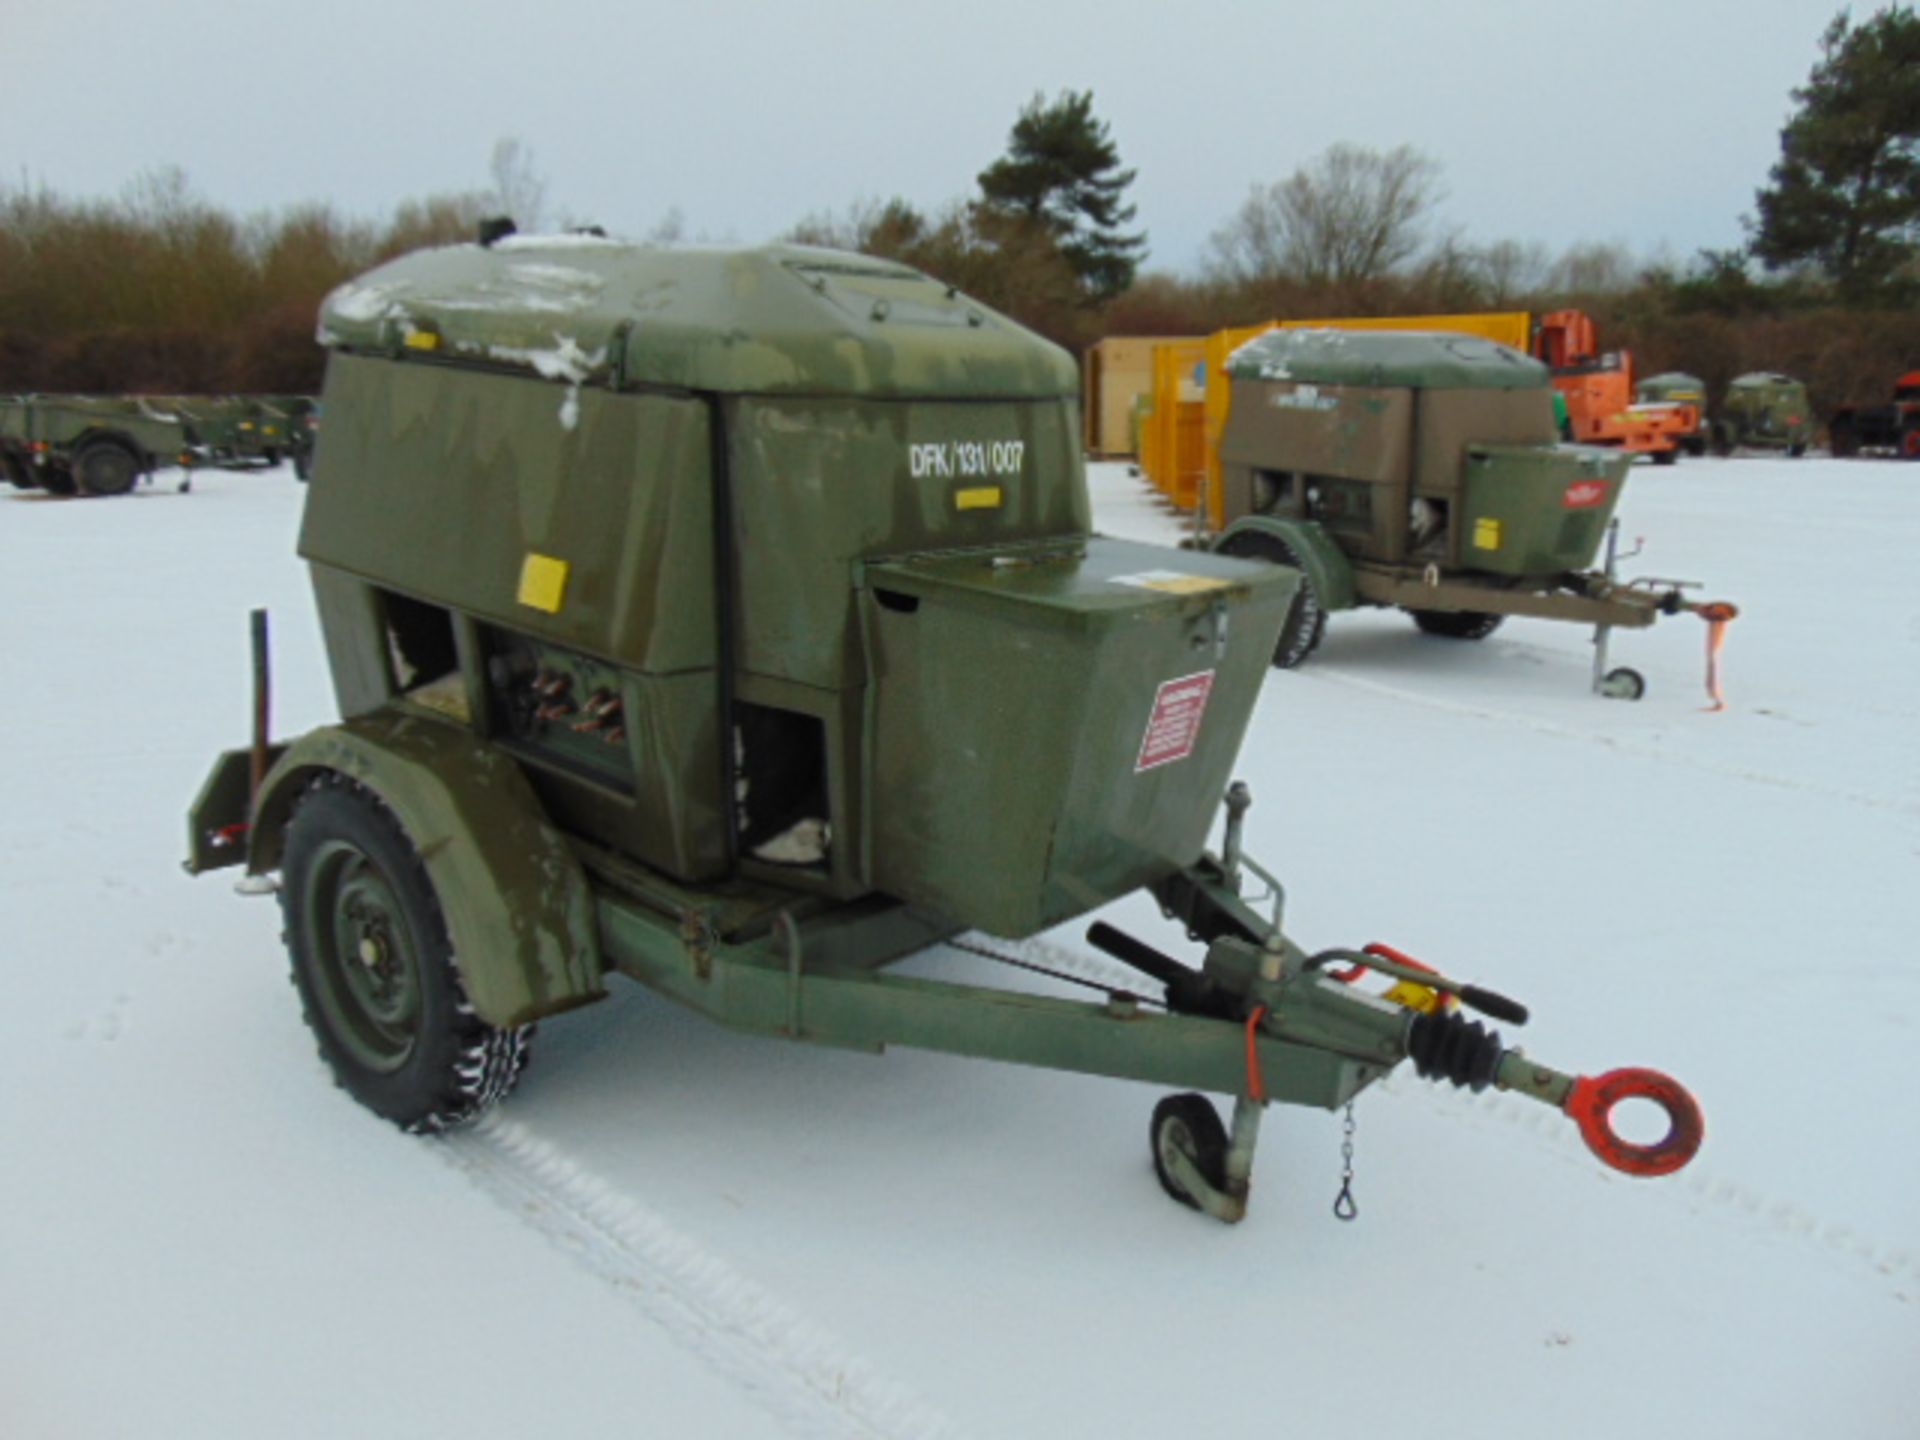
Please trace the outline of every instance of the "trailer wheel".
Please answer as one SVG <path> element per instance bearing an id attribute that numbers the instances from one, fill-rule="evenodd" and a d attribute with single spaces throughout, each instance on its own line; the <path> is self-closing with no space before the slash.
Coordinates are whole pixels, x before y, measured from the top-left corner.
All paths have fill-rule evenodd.
<path id="1" fill-rule="evenodd" d="M 1678 447 L 1672 449 L 1652 452 L 1651 458 L 1653 463 L 1660 466 L 1669 466 L 1676 463 L 1679 455 Z"/>
<path id="2" fill-rule="evenodd" d="M 1247 531 L 1236 535 L 1223 546 L 1220 553 L 1239 558 L 1252 559 L 1291 567 L 1299 572 L 1301 579 L 1275 647 L 1272 663 L 1277 668 L 1294 668 L 1303 662 L 1318 646 L 1323 638 L 1326 624 L 1326 612 L 1305 564 L 1292 545 L 1280 537 L 1255 531 Z"/>
<path id="3" fill-rule="evenodd" d="M 1712 449 L 1716 455 L 1723 458 L 1731 455 L 1735 447 L 1736 441 L 1731 425 L 1723 420 L 1713 424 L 1711 438 Z"/>
<path id="4" fill-rule="evenodd" d="M 1414 609 L 1408 611 L 1418 628 L 1426 634 L 1462 640 L 1482 640 L 1495 632 L 1503 622 L 1504 616 L 1484 612 L 1462 611 L 1443 611 Z"/>
<path id="5" fill-rule="evenodd" d="M 83 495 L 100 497 L 122 495 L 133 489 L 144 468 L 139 457 L 119 442 L 111 440 L 95 440 L 86 444 L 76 453 L 72 462 L 72 475 L 78 492 Z"/>
<path id="6" fill-rule="evenodd" d="M 6 478 L 16 488 L 23 490 L 37 488 L 37 483 L 32 477 L 32 470 L 21 458 L 10 453 L 0 453 L 0 471 L 4 471 Z"/>
<path id="7" fill-rule="evenodd" d="M 1200 1209 L 1200 1203 L 1175 1176 L 1171 1168 L 1176 1154 L 1191 1162 L 1213 1188 L 1224 1189 L 1229 1138 L 1215 1108 L 1203 1095 L 1189 1092 L 1166 1096 L 1155 1106 L 1150 1127 L 1150 1145 L 1156 1174 L 1167 1195 L 1191 1208 Z"/>
<path id="8" fill-rule="evenodd" d="M 1802 458 L 1808 448 L 1805 441 L 1790 443 L 1787 448 L 1787 454 L 1789 458 Z"/>
<path id="9" fill-rule="evenodd" d="M 1615 667 L 1604 676 L 1598 688 L 1602 697 L 1638 701 L 1646 693 L 1646 681 L 1639 672 L 1629 667 Z"/>
<path id="10" fill-rule="evenodd" d="M 421 860 L 391 812 L 370 792 L 334 774 L 309 789 L 287 826 L 281 895 L 294 982 L 321 1054 L 341 1087 L 367 1108 L 413 1133 L 436 1132 L 473 1119 L 511 1091 L 525 1065 L 532 1026 L 497 1029 L 474 1015 L 454 965 L 445 921 Z"/>
<path id="11" fill-rule="evenodd" d="M 1852 423 L 1844 418 L 1838 418 L 1830 425 L 1829 444 L 1830 454 L 1835 458 L 1850 458 L 1857 455 L 1859 448 L 1858 438 Z"/>

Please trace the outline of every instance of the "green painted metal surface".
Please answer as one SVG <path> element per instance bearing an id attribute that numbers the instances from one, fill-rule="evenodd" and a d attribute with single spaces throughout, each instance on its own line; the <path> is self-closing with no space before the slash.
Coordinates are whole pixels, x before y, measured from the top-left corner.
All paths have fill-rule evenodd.
<path id="1" fill-rule="evenodd" d="M 413 253 L 338 288 L 323 304 L 319 338 L 330 347 L 377 352 L 433 344 L 435 353 L 578 383 L 664 386 L 718 393 L 1029 398 L 1078 395 L 1078 368 L 1069 355 L 973 300 L 911 268 L 869 257 L 784 244 L 737 251 L 651 248 L 587 236 L 512 237 L 490 246 L 462 245 Z"/>
<path id="2" fill-rule="evenodd" d="M 1512 347 L 1478 337 L 1438 332 L 1325 329 L 1276 329 L 1246 343 L 1229 358 L 1227 370 L 1236 379 L 1420 389 L 1527 389 L 1545 386 L 1549 378 L 1546 366 Z"/>
<path id="3" fill-rule="evenodd" d="M 1593 563 L 1624 486 L 1626 462 L 1617 453 L 1595 447 L 1474 446 L 1468 451 L 1464 472 L 1463 563 L 1467 569 L 1499 575 L 1546 576 L 1583 570 Z"/>
<path id="4" fill-rule="evenodd" d="M 1234 1095 L 1245 1093 L 1249 1083 L 1246 1029 L 1234 1021 L 1156 1012 L 1134 1004 L 1075 1001 L 951 982 L 897 976 L 815 962 L 816 923 L 795 927 L 798 960 L 776 934 L 744 945 L 717 945 L 691 955 L 667 922 L 636 907 L 602 901 L 601 921 L 611 963 L 660 992 L 735 1028 L 873 1052 L 897 1045 Z M 1255 1054 L 1267 1092 L 1274 1101 L 1335 1109 L 1401 1060 L 1408 1011 L 1375 1005 L 1310 979 L 1294 991 L 1288 1018 L 1255 1031 Z M 896 913 L 878 912 L 863 919 L 869 933 L 841 938 L 861 953 L 915 943 Z"/>
<path id="5" fill-rule="evenodd" d="M 1196 860 L 1235 759 L 1296 581 L 1290 571 L 1211 555 L 1097 539 L 1071 549 L 926 558 L 873 567 L 867 573 L 875 694 L 872 739 L 872 879 L 879 889 L 993 934 L 1025 937 Z"/>
<path id="6" fill-rule="evenodd" d="M 394 813 L 426 869 L 442 905 L 457 966 L 477 1014 L 496 1027 L 517 1025 L 600 998 L 605 993 L 592 898 L 580 863 L 547 818 L 518 766 L 505 752 L 435 718 L 390 710 L 307 732 L 288 746 L 263 782 L 249 840 L 248 866 L 257 873 L 278 868 L 286 822 L 310 781 L 320 771 L 338 771 L 371 792 Z"/>
<path id="7" fill-rule="evenodd" d="M 834 690 L 864 681 L 852 571 L 858 562 L 952 550 L 977 551 L 1084 539 L 1091 527 L 1075 403 L 1068 398 L 990 403 L 935 400 L 893 402 L 748 397 L 727 404 L 735 552 L 742 557 L 739 569 L 739 664 L 746 673 Z"/>
<path id="8" fill-rule="evenodd" d="M 1352 608 L 1357 602 L 1352 563 L 1322 525 L 1309 521 L 1255 514 L 1237 519 L 1212 542 L 1217 551 L 1231 548 L 1234 536 L 1249 532 L 1271 536 L 1287 543 L 1301 560 L 1320 605 L 1328 612 Z"/>

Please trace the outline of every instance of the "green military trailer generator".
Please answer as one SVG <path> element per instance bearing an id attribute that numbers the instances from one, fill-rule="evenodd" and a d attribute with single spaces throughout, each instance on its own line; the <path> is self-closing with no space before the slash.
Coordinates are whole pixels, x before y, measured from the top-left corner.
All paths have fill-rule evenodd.
<path id="1" fill-rule="evenodd" d="M 1261 1111 L 1271 1101 L 1339 1108 L 1402 1061 L 1459 1085 L 1505 1087 L 1565 1110 L 1607 1162 L 1643 1174 L 1678 1169 L 1701 1141 L 1698 1107 L 1666 1077 L 1638 1069 L 1579 1079 L 1536 1063 L 1457 1010 L 1457 1000 L 1518 1024 L 1523 1008 L 1386 950 L 1306 952 L 1283 936 L 1278 901 L 1242 895 L 1265 874 L 1241 849 L 1247 794 L 1228 780 L 1298 578 L 1293 570 L 1100 538 L 1091 528 L 1072 358 L 945 284 L 874 258 L 799 247 L 673 252 L 572 235 L 451 247 L 399 259 L 332 294 L 322 312 L 327 430 L 301 528 L 342 720 L 283 743 L 269 743 L 262 665 L 253 745 L 221 756 L 189 815 L 190 868 L 277 872 L 296 984 L 325 1060 L 355 1099 L 403 1127 L 430 1132 L 472 1118 L 516 1083 L 535 1022 L 599 999 L 616 972 L 734 1028 L 867 1051 L 903 1045 L 1190 1087 L 1154 1111 L 1151 1157 L 1170 1194 L 1224 1220 L 1242 1217 Z M 1101 986 L 1088 1001 L 897 975 L 893 962 L 940 941 L 1020 964 L 1003 946 L 1145 887 L 1205 950 L 1197 969 L 1102 924 L 1089 939 L 1154 983 Z M 1668 1136 L 1632 1145 L 1610 1127 L 1611 1107 L 1642 1095 L 1668 1110 Z M 1389 999 L 1352 983 L 1361 964 L 1401 986 Z M 1197 1090 L 1235 1096 L 1231 1130 Z M 1204 847 L 1224 801 L 1222 848 Z"/>
<path id="2" fill-rule="evenodd" d="M 1638 383 L 1635 390 L 1636 403 L 1644 405 L 1654 404 L 1690 407 L 1695 418 L 1694 428 L 1674 434 L 1675 441 L 1689 454 L 1698 457 L 1706 453 L 1710 431 L 1708 420 L 1707 387 L 1699 377 L 1682 372 L 1669 371 L 1650 376 Z"/>
<path id="3" fill-rule="evenodd" d="M 1710 425 L 1715 453 L 1725 456 L 1740 448 L 1783 450 L 1791 457 L 1802 457 L 1815 436 L 1816 426 L 1805 384 L 1778 372 L 1753 372 L 1736 377 L 1728 386 L 1725 399 Z"/>
<path id="4" fill-rule="evenodd" d="M 1224 528 L 1211 544 L 1218 553 L 1283 563 L 1304 575 L 1274 656 L 1276 666 L 1295 667 L 1319 645 L 1329 612 L 1360 606 L 1400 607 L 1427 634 L 1459 640 L 1483 640 L 1510 614 L 1594 624 L 1593 688 L 1600 694 L 1638 699 L 1646 687 L 1637 671 L 1606 666 L 1607 638 L 1613 626 L 1647 627 L 1661 614 L 1694 609 L 1720 625 L 1733 615 L 1730 605 L 1688 600 L 1678 582 L 1621 582 L 1615 573 L 1613 516 L 1631 459 L 1616 449 L 1560 444 L 1548 368 L 1517 350 L 1486 339 L 1449 333 L 1284 329 L 1266 333 L 1239 349 L 1228 362 L 1232 407 L 1220 445 Z M 1603 570 L 1591 569 L 1604 541 L 1608 554 Z"/>
<path id="5" fill-rule="evenodd" d="M 0 468 L 17 488 L 38 488 L 60 495 L 107 496 L 124 494 L 159 469 L 178 465 L 190 471 L 201 455 L 197 437 L 187 416 L 139 397 L 99 397 L 68 395 L 27 395 L 0 402 Z"/>

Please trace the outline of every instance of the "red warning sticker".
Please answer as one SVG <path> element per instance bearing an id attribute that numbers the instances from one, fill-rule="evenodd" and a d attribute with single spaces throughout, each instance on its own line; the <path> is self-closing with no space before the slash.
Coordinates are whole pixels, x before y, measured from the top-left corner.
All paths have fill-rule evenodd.
<path id="1" fill-rule="evenodd" d="M 1568 508 L 1590 508 L 1603 504 L 1608 496 L 1608 485 L 1602 480 L 1581 480 L 1568 485 L 1563 495 L 1563 507 Z"/>
<path id="2" fill-rule="evenodd" d="M 1163 683 L 1158 689 L 1135 768 L 1138 773 L 1186 758 L 1195 747 L 1216 671 L 1210 670 Z"/>

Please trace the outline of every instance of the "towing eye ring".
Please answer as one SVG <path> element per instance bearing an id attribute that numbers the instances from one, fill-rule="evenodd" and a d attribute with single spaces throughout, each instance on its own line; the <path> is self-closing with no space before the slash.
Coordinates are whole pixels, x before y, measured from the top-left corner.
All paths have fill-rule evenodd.
<path id="1" fill-rule="evenodd" d="M 1692 1160 L 1704 1138 L 1704 1119 L 1697 1101 L 1677 1080 L 1655 1070 L 1628 1066 L 1598 1076 L 1578 1078 L 1564 1103 L 1564 1112 L 1577 1123 L 1581 1136 L 1594 1155 L 1610 1167 L 1636 1176 L 1656 1177 L 1678 1171 Z M 1669 1127 L 1666 1137 L 1652 1145 L 1640 1145 L 1628 1141 L 1611 1126 L 1611 1113 L 1618 1104 L 1634 1099 L 1650 1100 L 1665 1112 Z"/>

